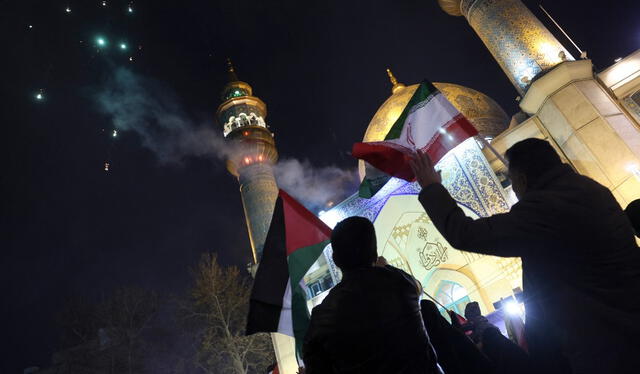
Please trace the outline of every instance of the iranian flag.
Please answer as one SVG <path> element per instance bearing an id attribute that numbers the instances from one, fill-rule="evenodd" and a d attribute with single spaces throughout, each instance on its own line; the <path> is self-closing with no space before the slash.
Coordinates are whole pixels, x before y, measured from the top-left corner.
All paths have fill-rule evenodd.
<path id="1" fill-rule="evenodd" d="M 448 152 L 468 138 L 479 134 L 476 129 L 446 98 L 442 93 L 435 88 L 431 82 L 423 81 L 417 89 L 398 119 L 391 128 L 383 141 L 355 143 L 352 150 L 352 155 L 367 162 L 376 168 L 392 176 L 411 181 L 416 179 L 408 163 L 417 150 L 421 150 L 429 155 L 435 164 Z"/>
<path id="2" fill-rule="evenodd" d="M 330 241 L 331 229 L 318 218 L 285 192 L 280 190 L 265 243 L 261 260 L 257 271 L 251 296 L 246 333 L 247 335 L 259 332 L 277 332 L 294 337 L 299 353 L 309 322 L 309 314 L 307 309 L 305 292 L 302 286 L 303 278 L 311 266 L 316 261 Z"/>

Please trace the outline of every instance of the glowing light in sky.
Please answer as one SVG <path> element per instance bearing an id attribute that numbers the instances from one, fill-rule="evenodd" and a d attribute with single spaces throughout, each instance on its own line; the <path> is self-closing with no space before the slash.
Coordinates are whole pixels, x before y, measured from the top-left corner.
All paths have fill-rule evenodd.
<path id="1" fill-rule="evenodd" d="M 116 137 L 118 134 L 117 130 L 114 129 L 112 135 L 114 137 Z"/>
<path id="2" fill-rule="evenodd" d="M 65 10 L 66 13 L 70 13 L 71 12 L 71 8 L 70 7 L 66 7 Z"/>
<path id="3" fill-rule="evenodd" d="M 110 164 L 107 162 L 105 162 L 104 165 L 104 171 L 109 171 Z"/>
<path id="4" fill-rule="evenodd" d="M 133 57 L 129 57 L 129 61 L 133 62 L 131 61 L 133 61 Z"/>
<path id="5" fill-rule="evenodd" d="M 133 10 L 132 6 L 128 6 L 127 10 L 130 14 L 131 12 L 132 14 Z"/>
<path id="6" fill-rule="evenodd" d="M 31 29 L 33 28 L 33 25 L 28 25 L 28 28 Z"/>
<path id="7" fill-rule="evenodd" d="M 36 99 L 39 100 L 43 100 L 44 98 L 44 96 L 42 92 L 38 92 L 35 96 Z"/>
<path id="8" fill-rule="evenodd" d="M 98 37 L 96 40 L 96 42 L 99 47 L 103 47 L 106 46 L 107 42 L 103 37 Z"/>
<path id="9" fill-rule="evenodd" d="M 106 6 L 107 4 L 107 2 L 106 1 L 102 1 L 101 5 L 102 3 L 102 6 Z"/>
<path id="10" fill-rule="evenodd" d="M 127 48 L 127 47 L 126 43 L 120 43 L 119 47 L 120 47 L 121 50 L 126 50 Z"/>

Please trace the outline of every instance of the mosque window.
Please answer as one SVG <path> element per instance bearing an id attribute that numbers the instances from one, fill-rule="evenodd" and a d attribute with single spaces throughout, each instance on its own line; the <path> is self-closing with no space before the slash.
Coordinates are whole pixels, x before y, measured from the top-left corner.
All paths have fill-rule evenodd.
<path id="1" fill-rule="evenodd" d="M 638 105 L 640 105 L 640 91 L 639 91 L 635 93 L 634 93 L 631 97 L 634 102 Z"/>
<path id="2" fill-rule="evenodd" d="M 624 104 L 637 119 L 640 119 L 640 91 L 638 91 L 624 99 L 623 102 Z"/>
<path id="3" fill-rule="evenodd" d="M 326 273 L 322 278 L 318 279 L 307 285 L 307 298 L 310 299 L 329 289 L 334 286 L 330 274 Z"/>
<path id="4" fill-rule="evenodd" d="M 435 295 L 436 300 L 448 310 L 452 310 L 460 315 L 464 315 L 464 310 L 467 304 L 471 301 L 465 288 L 457 283 L 449 281 L 442 281 Z M 449 318 L 445 310 L 440 309 L 440 311 L 448 320 Z"/>
<path id="5" fill-rule="evenodd" d="M 226 96 L 226 99 L 234 98 L 243 96 L 247 96 L 249 94 L 244 89 L 238 88 L 234 88 L 234 89 L 228 92 Z"/>

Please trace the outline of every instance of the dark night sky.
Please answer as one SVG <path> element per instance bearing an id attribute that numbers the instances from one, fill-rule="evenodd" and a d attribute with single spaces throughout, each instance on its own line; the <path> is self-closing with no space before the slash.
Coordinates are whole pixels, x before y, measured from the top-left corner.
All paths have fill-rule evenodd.
<path id="1" fill-rule="evenodd" d="M 74 295 L 100 296 L 122 285 L 142 285 L 165 294 L 182 291 L 189 281 L 188 269 L 196 264 L 201 252 L 216 251 L 224 263 L 244 266 L 251 256 L 237 183 L 220 163 L 191 156 L 180 165 L 162 165 L 133 132 L 122 131 L 115 141 L 107 134 L 114 125 L 98 110 L 94 95 L 118 66 L 129 67 L 135 74 L 156 80 L 173 93 L 186 114 L 215 128 L 214 114 L 219 102 L 219 92 L 226 80 L 224 59 L 231 55 L 241 79 L 250 83 L 269 108 L 268 122 L 275 133 L 281 157 L 307 159 L 316 167 L 333 165 L 346 169 L 357 167 L 348 153 L 353 142 L 359 140 L 376 109 L 389 95 L 390 88 L 384 69 L 389 66 L 403 83 L 415 83 L 423 79 L 462 84 L 481 91 L 496 99 L 510 115 L 516 110 L 516 92 L 463 18 L 450 17 L 439 9 L 436 0 L 341 1 L 308 2 L 292 1 L 135 1 L 133 15 L 126 12 L 127 1 L 110 0 L 105 8 L 97 1 L 1 1 L 0 33 L 3 41 L 2 113 L 2 222 L 0 277 L 2 292 L 2 373 L 13 373 L 32 365 L 47 366 L 59 334 L 53 318 L 66 299 Z M 588 53 L 601 69 L 640 47 L 639 5 L 637 1 L 596 2 L 547 0 L 546 7 Z M 125 38 L 133 49 L 124 54 L 112 47 L 97 54 L 91 44 L 98 33 L 114 40 Z M 44 87 L 46 100 L 37 103 L 33 94 Z M 536 1 L 525 2 L 540 17 Z M 108 158 L 112 166 L 108 173 L 101 165 Z M 73 11 L 68 14 L 63 10 L 69 4 Z"/>

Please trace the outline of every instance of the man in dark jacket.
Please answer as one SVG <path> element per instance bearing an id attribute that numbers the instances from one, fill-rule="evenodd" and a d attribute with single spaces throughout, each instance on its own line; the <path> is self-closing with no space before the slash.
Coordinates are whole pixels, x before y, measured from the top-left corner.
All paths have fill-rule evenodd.
<path id="1" fill-rule="evenodd" d="M 464 316 L 467 322 L 461 326 L 462 331 L 471 331 L 470 336 L 471 340 L 475 343 L 480 343 L 484 332 L 488 328 L 496 327 L 490 323 L 487 318 L 482 315 L 478 302 L 473 301 L 467 304 L 465 308 Z"/>
<path id="2" fill-rule="evenodd" d="M 580 373 L 624 373 L 637 372 L 636 357 L 640 349 L 640 325 L 638 321 L 640 312 L 640 251 L 637 247 L 629 221 L 609 190 L 591 179 L 575 173 L 570 166 L 565 165 L 547 142 L 536 139 L 527 139 L 516 144 L 506 152 L 513 189 L 520 201 L 509 212 L 475 220 L 466 216 L 442 185 L 440 178 L 428 156 L 419 152 L 413 160 L 414 173 L 422 188 L 419 199 L 434 224 L 452 246 L 462 250 L 498 256 L 522 258 L 526 314 L 525 334 L 531 359 L 540 366 L 538 372 L 551 373 L 569 372 Z"/>
<path id="3" fill-rule="evenodd" d="M 361 217 L 351 217 L 341 222 L 334 228 L 331 239 L 334 261 L 344 274 L 341 282 L 333 288 L 322 303 L 314 308 L 303 347 L 303 357 L 307 374 L 355 373 L 369 374 L 382 373 L 386 374 L 397 373 L 409 374 L 436 373 L 437 366 L 434 354 L 420 314 L 419 301 L 421 289 L 416 281 L 407 273 L 386 264 L 385 258 L 378 258 L 374 227 L 370 221 Z"/>

